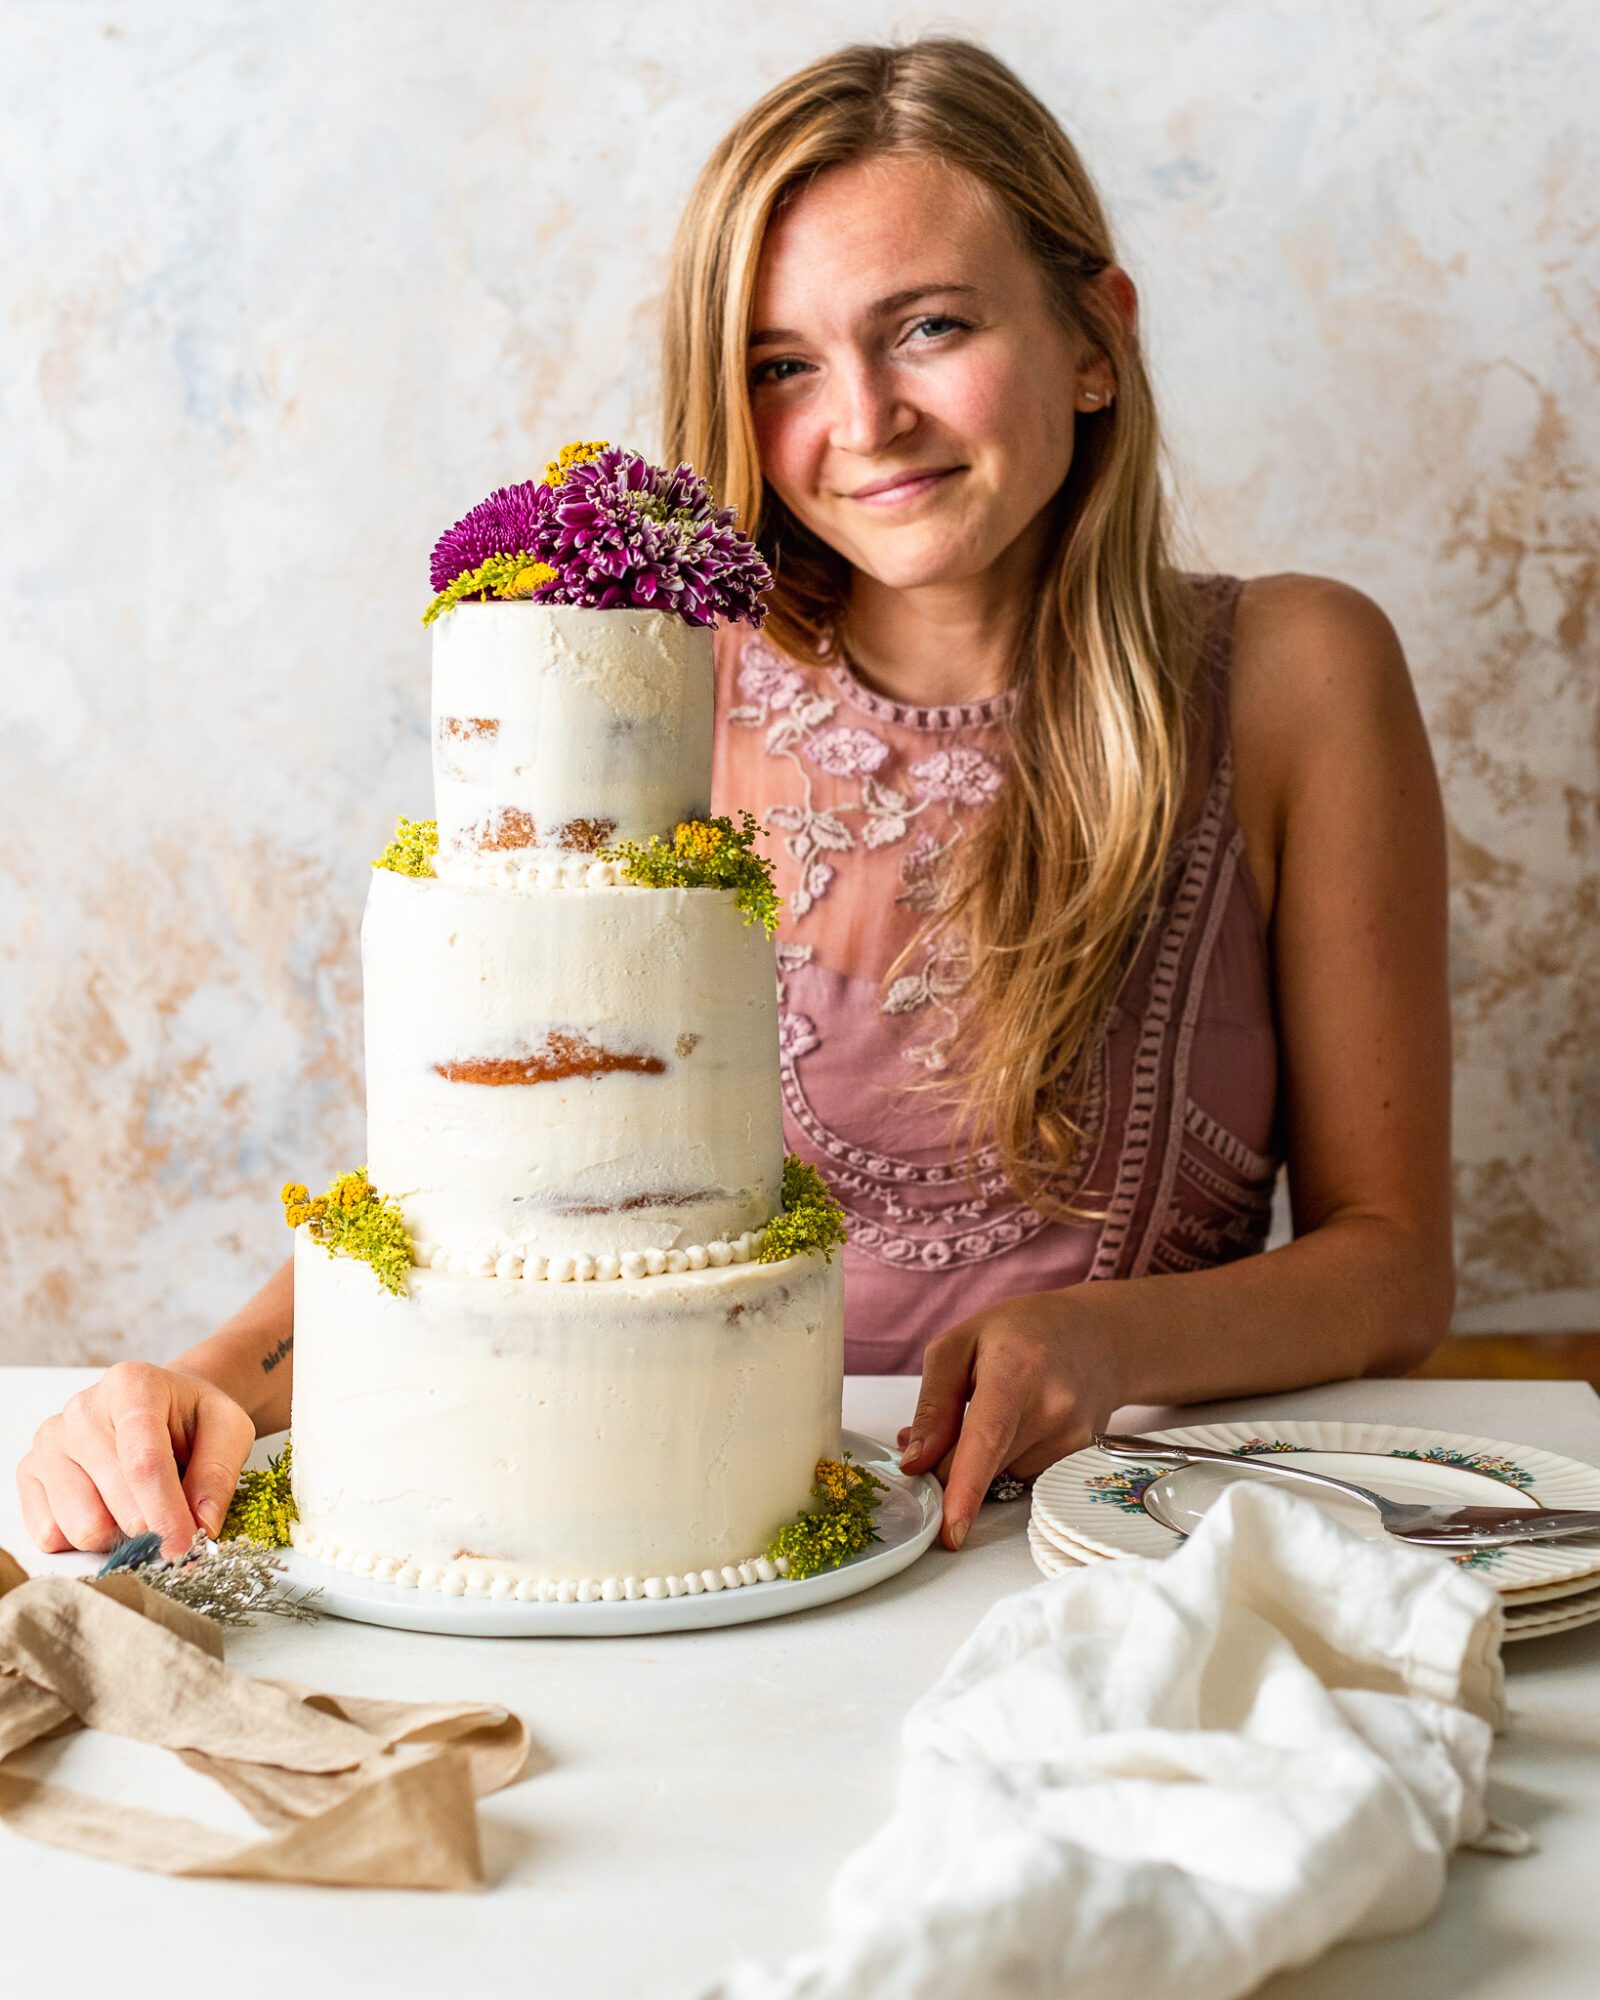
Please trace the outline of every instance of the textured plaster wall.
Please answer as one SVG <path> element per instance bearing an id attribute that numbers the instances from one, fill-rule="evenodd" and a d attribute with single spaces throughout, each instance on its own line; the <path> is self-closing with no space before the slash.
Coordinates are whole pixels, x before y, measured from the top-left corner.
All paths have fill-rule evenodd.
<path id="1" fill-rule="evenodd" d="M 1136 279 L 1200 560 L 1250 573 L 1291 566 L 1348 578 L 1385 605 L 1408 647 L 1441 763 L 1452 827 L 1460 1239 L 1467 1324 L 1600 1325 L 1600 786 L 1596 657 L 1597 65 L 1582 6 L 1006 3 L 924 13 L 869 4 L 291 4 L 7 0 L 0 80 L 0 844 L 1 1361 L 170 1353 L 236 1304 L 285 1249 L 274 1190 L 361 1158 L 358 921 L 368 862 L 397 811 L 427 811 L 427 642 L 417 623 L 431 537 L 453 514 L 575 433 L 653 441 L 654 305 L 677 206 L 716 131 L 771 79 L 838 40 L 940 27 L 982 34 L 1062 113 L 1101 179 Z"/>

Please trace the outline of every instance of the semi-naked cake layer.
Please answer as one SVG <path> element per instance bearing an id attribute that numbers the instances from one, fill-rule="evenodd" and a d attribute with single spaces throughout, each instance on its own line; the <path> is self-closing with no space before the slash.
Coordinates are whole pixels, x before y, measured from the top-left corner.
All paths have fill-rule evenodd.
<path id="1" fill-rule="evenodd" d="M 433 647 L 433 759 L 441 873 L 477 853 L 558 855 L 593 851 L 616 840 L 669 834 L 679 821 L 707 814 L 714 700 L 711 633 L 672 614 L 621 608 L 608 611 L 493 601 L 459 605 L 435 625 Z"/>
<path id="2" fill-rule="evenodd" d="M 814 1253 L 777 1262 L 573 1289 L 413 1270 L 406 1296 L 390 1296 L 358 1261 L 331 1259 L 300 1230 L 295 1255 L 294 1487 L 300 1516 L 295 1544 L 327 1561 L 430 1589 L 526 1595 L 538 1583 L 579 1595 L 636 1595 L 750 1580 L 772 1534 L 807 1506 L 818 1457 L 838 1456 L 842 1381 L 841 1266 Z"/>
<path id="3" fill-rule="evenodd" d="M 376 1186 L 399 1201 L 423 1262 L 442 1251 L 485 1271 L 508 1253 L 526 1259 L 602 1258 L 614 1278 L 626 1253 L 722 1244 L 764 1226 L 780 1208 L 783 1156 L 772 948 L 757 927 L 742 925 L 726 891 L 622 886 L 544 890 L 470 887 L 375 870 L 363 926 L 369 1171 Z"/>

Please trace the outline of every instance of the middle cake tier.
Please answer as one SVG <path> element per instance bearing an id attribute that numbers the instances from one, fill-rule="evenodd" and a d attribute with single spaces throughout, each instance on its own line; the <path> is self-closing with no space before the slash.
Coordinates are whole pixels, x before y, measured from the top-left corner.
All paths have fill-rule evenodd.
<path id="1" fill-rule="evenodd" d="M 771 946 L 758 927 L 744 925 L 728 891 L 624 886 L 544 889 L 477 887 L 375 870 L 363 924 L 369 1174 L 399 1202 L 421 1259 L 439 1251 L 485 1270 L 503 1257 L 554 1259 L 558 1273 L 586 1255 L 613 1277 L 612 1261 L 633 1252 L 725 1243 L 763 1227 L 780 1209 L 783 1146 L 776 1062 L 776 994 Z"/>

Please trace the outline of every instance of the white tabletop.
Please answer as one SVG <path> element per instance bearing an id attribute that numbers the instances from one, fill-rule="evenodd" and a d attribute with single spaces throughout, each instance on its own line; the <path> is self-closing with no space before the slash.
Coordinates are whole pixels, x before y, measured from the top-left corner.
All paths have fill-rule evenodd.
<path id="1" fill-rule="evenodd" d="M 0 1987 L 30 2000 L 187 1995 L 430 1996 L 444 1990 L 591 2000 L 688 2000 L 739 1956 L 775 1956 L 818 1940 L 825 1887 L 836 1864 L 883 1819 L 892 1797 L 899 1720 L 994 1599 L 1038 1580 L 1024 1541 L 1026 1502 L 986 1507 L 960 1557 L 937 1550 L 874 1592 L 808 1614 L 707 1632 L 617 1641 L 449 1639 L 341 1623 L 264 1626 L 228 1637 L 230 1664 L 336 1691 L 416 1699 L 479 1697 L 516 1709 L 531 1727 L 545 1768 L 480 1805 L 491 1891 L 481 1896 L 171 1881 L 52 1851 L 0 1831 Z M 1458 1856 L 1440 1915 L 1413 1937 L 1344 1949 L 1261 1990 L 1275 2000 L 1332 2000 L 1363 1991 L 1431 2000 L 1587 2000 L 1600 1989 L 1600 1901 L 1593 1886 L 1600 1843 L 1600 1626 L 1507 1649 L 1512 1725 L 1495 1753 L 1493 1810 L 1535 1832 L 1540 1851 L 1524 1860 Z M 1600 1463 L 1600 1399 L 1580 1383 L 1368 1381 L 1206 1408 L 1207 1419 L 1266 1414 L 1412 1422 L 1544 1447 Z M 14 1768 L 245 1832 L 251 1824 L 231 1802 L 162 1752 L 85 1734 L 26 1752 Z M 40 1556 L 22 1530 L 10 1472 L 36 1425 L 94 1370 L 0 1369 L 0 1543 L 32 1570 L 85 1568 L 84 1558 Z M 846 1386 L 846 1425 L 889 1440 L 913 1407 L 914 1380 L 854 1377 Z M 1175 1412 L 1121 1411 L 1119 1429 L 1180 1420 Z"/>

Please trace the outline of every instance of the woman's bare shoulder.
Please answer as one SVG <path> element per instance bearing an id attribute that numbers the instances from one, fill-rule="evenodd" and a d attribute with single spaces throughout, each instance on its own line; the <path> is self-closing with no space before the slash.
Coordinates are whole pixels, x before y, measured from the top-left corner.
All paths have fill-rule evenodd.
<path id="1" fill-rule="evenodd" d="M 1395 628 L 1379 604 L 1356 587 L 1329 577 L 1290 572 L 1249 579 L 1242 587 L 1235 615 L 1229 686 L 1230 723 L 1235 755 L 1235 807 L 1263 906 L 1270 914 L 1276 898 L 1283 848 L 1293 812 L 1313 767 L 1327 774 L 1343 765 L 1352 783 L 1376 780 L 1427 753 L 1408 667 Z"/>
<path id="2" fill-rule="evenodd" d="M 1382 608 L 1361 590 L 1332 578 L 1284 572 L 1249 580 L 1242 588 L 1235 618 L 1231 678 L 1231 706 L 1236 744 L 1271 757 L 1317 741 L 1326 725 L 1352 725 L 1396 702 L 1411 703 L 1410 676 L 1396 630 Z"/>

